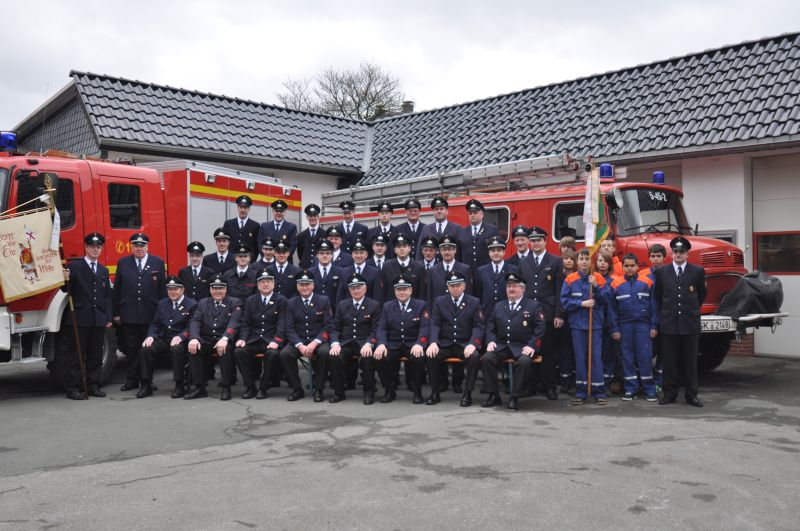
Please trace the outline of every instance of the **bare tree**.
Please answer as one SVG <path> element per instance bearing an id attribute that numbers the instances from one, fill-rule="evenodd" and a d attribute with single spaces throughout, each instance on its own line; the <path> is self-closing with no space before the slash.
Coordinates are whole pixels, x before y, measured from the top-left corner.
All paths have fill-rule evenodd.
<path id="1" fill-rule="evenodd" d="M 285 91 L 277 95 L 280 102 L 288 108 L 309 111 L 362 120 L 372 120 L 381 116 L 395 114 L 400 112 L 404 98 L 399 79 L 386 72 L 378 65 L 364 61 L 355 69 L 337 70 L 333 68 L 328 68 L 319 73 L 313 80 L 301 79 L 290 79 L 283 83 Z"/>

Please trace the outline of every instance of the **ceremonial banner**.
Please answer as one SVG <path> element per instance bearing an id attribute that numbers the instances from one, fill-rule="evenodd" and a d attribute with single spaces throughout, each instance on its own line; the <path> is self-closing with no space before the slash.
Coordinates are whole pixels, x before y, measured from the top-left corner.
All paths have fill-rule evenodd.
<path id="1" fill-rule="evenodd" d="M 59 287 L 65 282 L 58 250 L 49 249 L 53 238 L 53 225 L 49 212 L 42 211 L 36 213 L 18 216 L 0 221 L 0 279 L 4 300 L 8 302 L 27 297 Z"/>

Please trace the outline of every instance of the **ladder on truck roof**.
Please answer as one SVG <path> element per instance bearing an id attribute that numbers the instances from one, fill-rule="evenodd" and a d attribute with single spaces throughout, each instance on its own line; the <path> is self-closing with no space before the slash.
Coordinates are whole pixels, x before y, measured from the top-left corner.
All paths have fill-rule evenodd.
<path id="1" fill-rule="evenodd" d="M 590 158 L 574 158 L 565 153 L 465 169 L 441 172 L 394 182 L 352 187 L 322 194 L 322 203 L 323 215 L 337 214 L 340 201 L 349 200 L 355 203 L 357 210 L 367 210 L 380 201 L 398 202 L 397 207 L 401 207 L 405 200 L 412 197 L 416 198 L 423 203 L 439 193 L 451 197 L 457 195 L 522 190 L 533 187 L 574 182 L 584 177 L 591 167 Z"/>

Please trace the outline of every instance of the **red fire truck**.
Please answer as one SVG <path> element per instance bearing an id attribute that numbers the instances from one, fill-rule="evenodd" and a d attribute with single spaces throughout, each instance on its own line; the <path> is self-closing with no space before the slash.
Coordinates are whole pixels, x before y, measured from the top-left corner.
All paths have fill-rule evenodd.
<path id="1" fill-rule="evenodd" d="M 584 239 L 583 215 L 587 173 L 591 168 L 591 161 L 573 158 L 564 154 L 431 175 L 394 183 L 352 188 L 323 194 L 323 224 L 338 222 L 338 204 L 347 198 L 357 204 L 357 219 L 370 226 L 377 223 L 377 214 L 368 210 L 382 200 L 393 202 L 396 224 L 406 217 L 402 207 L 406 198 L 415 197 L 423 203 L 421 220 L 427 224 L 433 219 L 431 210 L 427 206 L 431 198 L 438 194 L 448 198 L 450 220 L 463 225 L 468 223 L 465 205 L 470 198 L 478 198 L 485 206 L 485 222 L 497 225 L 502 236 L 507 239 L 511 228 L 517 225 L 544 227 L 549 232 L 548 251 L 558 255 L 560 238 L 573 235 L 581 246 Z M 745 272 L 743 251 L 728 242 L 697 235 L 697 228 L 691 226 L 682 206 L 682 190 L 656 183 L 625 182 L 622 169 L 618 169 L 617 179 L 602 179 L 601 192 L 605 202 L 608 224 L 615 237 L 618 258 L 630 253 L 637 255 L 641 268 L 649 267 L 649 247 L 658 243 L 669 249 L 670 240 L 681 233 L 692 242 L 689 260 L 705 267 L 708 294 L 702 309 L 702 330 L 699 363 L 700 370 L 712 370 L 723 361 L 736 334 L 757 326 L 779 325 L 783 314 L 749 315 L 734 321 L 728 317 L 714 315 L 723 296 L 732 289 Z M 505 253 L 510 257 L 515 251 L 510 242 Z"/>
<path id="2" fill-rule="evenodd" d="M 150 252 L 165 259 L 169 273 L 173 274 L 188 263 L 186 248 L 188 241 L 201 240 L 209 251 L 214 251 L 213 229 L 221 226 L 225 219 L 236 216 L 235 198 L 246 193 L 253 199 L 251 218 L 265 221 L 271 218 L 269 206 L 274 199 L 282 198 L 288 203 L 287 219 L 299 223 L 302 203 L 301 190 L 283 186 L 278 179 L 189 161 L 159 162 L 143 166 L 80 158 L 59 152 L 18 154 L 4 152 L 0 154 L 0 203 L 3 212 L 43 194 L 45 174 L 56 184 L 56 204 L 61 220 L 61 238 L 67 259 L 83 257 L 83 236 L 94 230 L 105 235 L 106 243 L 101 259 L 113 275 L 119 258 L 130 252 L 129 237 L 136 232 L 146 232 L 150 238 Z M 45 293 L 7 303 L 0 298 L 0 362 L 16 362 L 47 361 L 52 370 L 57 336 L 67 303 L 65 294 L 58 289 Z M 111 331 L 107 336 L 102 374 L 103 380 L 109 376 L 116 358 L 115 334 Z M 44 206 L 35 201 L 21 210 Z"/>

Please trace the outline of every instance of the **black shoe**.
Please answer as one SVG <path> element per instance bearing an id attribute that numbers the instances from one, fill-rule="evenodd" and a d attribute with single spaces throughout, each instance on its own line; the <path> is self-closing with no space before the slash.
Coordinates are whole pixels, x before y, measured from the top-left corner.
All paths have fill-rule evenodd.
<path id="1" fill-rule="evenodd" d="M 665 405 L 674 404 L 676 400 L 673 397 L 672 399 L 662 396 L 660 396 L 658 401 L 659 405 Z"/>
<path id="2" fill-rule="evenodd" d="M 319 403 L 324 401 L 324 395 L 322 391 L 320 390 L 314 389 L 312 392 L 314 402 Z"/>
<path id="3" fill-rule="evenodd" d="M 268 398 L 268 394 L 266 389 L 259 389 L 255 397 L 258 400 L 262 400 Z"/>
<path id="4" fill-rule="evenodd" d="M 94 397 L 105 397 L 108 395 L 103 391 L 101 390 L 99 386 L 95 385 L 89 387 L 89 396 Z"/>
<path id="5" fill-rule="evenodd" d="M 558 400 L 558 393 L 555 387 L 548 387 L 547 391 L 546 392 L 546 396 L 548 400 Z"/>
<path id="6" fill-rule="evenodd" d="M 490 393 L 486 399 L 482 402 L 481 407 L 493 407 L 497 406 L 502 405 L 502 401 L 498 393 Z"/>
<path id="7" fill-rule="evenodd" d="M 518 402 L 518 398 L 514 397 L 510 397 L 507 404 L 507 409 L 511 410 L 515 410 L 515 411 L 519 409 Z"/>
<path id="8" fill-rule="evenodd" d="M 327 401 L 332 404 L 337 403 L 346 399 L 346 395 L 338 395 L 335 394 Z"/>
<path id="9" fill-rule="evenodd" d="M 434 405 L 440 402 L 441 402 L 440 394 L 437 392 L 433 392 L 428 398 L 425 402 L 426 405 Z"/>
<path id="10" fill-rule="evenodd" d="M 185 396 L 186 392 L 186 391 L 185 387 L 181 384 L 176 383 L 175 386 L 174 391 L 170 394 L 171 398 L 175 399 L 180 398 Z"/>
<path id="11" fill-rule="evenodd" d="M 384 396 L 381 398 L 380 402 L 385 404 L 386 403 L 390 403 L 395 400 L 397 396 L 395 391 L 391 390 L 386 392 Z"/>
<path id="12" fill-rule="evenodd" d="M 421 393 L 415 393 L 413 397 L 412 403 L 415 404 L 421 404 L 425 401 Z"/>
<path id="13" fill-rule="evenodd" d="M 243 399 L 251 399 L 257 396 L 257 392 L 255 387 L 248 387 L 244 392 L 241 397 Z"/>
<path id="14" fill-rule="evenodd" d="M 144 398 L 153 395 L 152 385 L 148 383 L 142 383 L 141 387 L 137 393 L 136 398 Z"/>
<path id="15" fill-rule="evenodd" d="M 67 391 L 66 394 L 66 398 L 70 399 L 71 400 L 84 400 L 87 398 L 85 394 L 83 392 L 75 390 L 71 390 L 73 391 Z"/>
<path id="16" fill-rule="evenodd" d="M 370 405 L 374 404 L 374 393 L 365 393 L 363 401 L 364 405 Z"/>
<path id="17" fill-rule="evenodd" d="M 461 394 L 463 393 L 463 389 L 461 385 L 462 384 L 455 384 L 454 382 L 452 390 L 454 394 Z"/>
<path id="18" fill-rule="evenodd" d="M 704 406 L 703 402 L 696 397 L 689 397 L 691 398 L 686 398 L 686 403 L 692 406 L 700 408 L 704 407 Z"/>
<path id="19" fill-rule="evenodd" d="M 460 406 L 463 407 L 469 407 L 473 404 L 472 403 L 471 391 L 467 390 L 466 392 L 465 390 L 460 401 Z"/>
<path id="20" fill-rule="evenodd" d="M 189 400 L 207 397 L 208 395 L 205 386 L 197 386 L 193 391 L 185 395 L 183 399 Z"/>
<path id="21" fill-rule="evenodd" d="M 121 386 L 120 391 L 128 391 L 136 389 L 139 389 L 139 385 L 138 382 L 128 380 L 125 384 Z"/>
<path id="22" fill-rule="evenodd" d="M 223 386 L 221 395 L 220 400 L 225 401 L 231 400 L 232 397 L 231 392 L 231 387 L 229 386 Z"/>
<path id="23" fill-rule="evenodd" d="M 298 388 L 298 389 L 293 390 L 293 392 L 287 397 L 287 401 L 296 401 L 301 399 L 305 397 L 304 391 L 303 390 Z"/>

